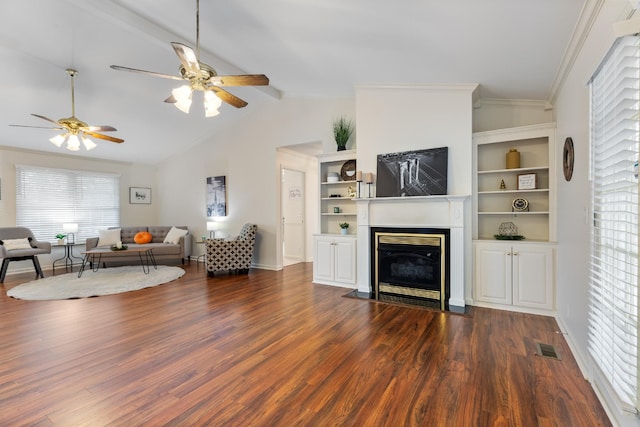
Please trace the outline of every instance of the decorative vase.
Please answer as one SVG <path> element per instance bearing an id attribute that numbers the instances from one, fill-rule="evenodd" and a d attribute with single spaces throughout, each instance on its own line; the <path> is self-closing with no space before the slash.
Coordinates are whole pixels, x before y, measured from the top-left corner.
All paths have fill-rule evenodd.
<path id="1" fill-rule="evenodd" d="M 337 151 L 344 151 L 346 150 L 346 146 L 344 146 L 338 145 L 337 147 Z"/>
<path id="2" fill-rule="evenodd" d="M 348 229 L 346 228 L 341 228 L 341 234 L 343 235 L 347 235 L 348 233 Z"/>
<path id="3" fill-rule="evenodd" d="M 517 149 L 510 149 L 508 153 L 506 155 L 506 169 L 515 169 L 520 168 L 520 154 Z"/>
<path id="4" fill-rule="evenodd" d="M 64 243 L 64 239 L 58 239 L 58 245 L 63 245 Z"/>

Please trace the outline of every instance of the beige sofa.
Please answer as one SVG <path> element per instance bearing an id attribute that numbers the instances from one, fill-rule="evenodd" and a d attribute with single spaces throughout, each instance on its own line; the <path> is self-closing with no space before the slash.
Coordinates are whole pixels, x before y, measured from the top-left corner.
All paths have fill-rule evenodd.
<path id="1" fill-rule="evenodd" d="M 110 227 L 110 229 L 121 228 L 120 239 L 123 245 L 127 245 L 130 248 L 141 246 L 152 248 L 154 257 L 157 263 L 161 264 L 170 263 L 176 263 L 179 261 L 184 265 L 185 259 L 189 262 L 192 251 L 192 236 L 188 233 L 180 238 L 178 244 L 166 243 L 162 243 L 171 229 L 171 226 L 132 226 L 128 227 Z M 133 253 L 131 257 L 103 258 L 107 266 L 134 264 L 139 264 L 140 261 L 138 253 Z M 152 242 L 141 245 L 136 244 L 134 240 L 134 236 L 141 231 L 149 232 L 152 236 Z M 98 247 L 99 236 L 86 239 L 86 250 L 90 250 Z M 176 226 L 176 228 L 188 230 L 187 226 Z"/>

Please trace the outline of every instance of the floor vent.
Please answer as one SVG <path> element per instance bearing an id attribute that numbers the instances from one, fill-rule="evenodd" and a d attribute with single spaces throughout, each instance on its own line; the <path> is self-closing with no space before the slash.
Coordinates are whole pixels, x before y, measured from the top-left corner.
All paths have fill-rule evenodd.
<path id="1" fill-rule="evenodd" d="M 536 355 L 553 359 L 560 360 L 561 360 L 554 346 L 550 344 L 538 343 L 536 345 L 537 350 Z"/>

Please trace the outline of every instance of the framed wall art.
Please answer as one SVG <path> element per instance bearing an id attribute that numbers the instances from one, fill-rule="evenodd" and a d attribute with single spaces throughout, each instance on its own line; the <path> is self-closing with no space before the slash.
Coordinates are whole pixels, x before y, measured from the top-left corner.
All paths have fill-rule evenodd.
<path id="1" fill-rule="evenodd" d="M 518 174 L 518 190 L 531 190 L 536 189 L 537 181 L 537 177 L 536 173 L 529 173 L 525 174 Z"/>
<path id="2" fill-rule="evenodd" d="M 226 176 L 218 176 L 216 177 L 208 177 L 206 187 L 206 205 L 207 217 L 222 217 L 227 215 L 226 190 Z"/>
<path id="3" fill-rule="evenodd" d="M 151 188 L 135 187 L 129 187 L 129 197 L 130 195 L 129 202 L 131 204 L 151 204 Z"/>
<path id="4" fill-rule="evenodd" d="M 414 196 L 447 195 L 448 163 L 448 147 L 435 148 L 405 152 L 377 155 L 377 182 L 376 197 L 401 197 Z"/>

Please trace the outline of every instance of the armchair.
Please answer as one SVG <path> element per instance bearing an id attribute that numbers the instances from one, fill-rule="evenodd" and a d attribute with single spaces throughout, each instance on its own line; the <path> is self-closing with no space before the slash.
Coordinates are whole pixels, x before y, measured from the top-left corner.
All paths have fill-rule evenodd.
<path id="1" fill-rule="evenodd" d="M 36 273 L 36 277 L 44 278 L 44 276 L 37 257 L 38 254 L 51 254 L 51 243 L 37 241 L 31 230 L 25 227 L 5 227 L 0 229 L 0 256 L 3 260 L 0 272 L 0 283 L 3 283 L 8 269 L 9 263 L 13 261 L 32 260 Z M 16 241 L 26 239 L 26 243 Z"/>
<path id="2" fill-rule="evenodd" d="M 222 239 L 208 239 L 205 241 L 206 251 L 206 267 L 209 276 L 213 276 L 216 271 L 241 271 L 248 274 L 251 263 L 254 250 L 257 230 L 257 225 L 253 224 L 244 224 L 238 236 L 234 240 Z"/>

